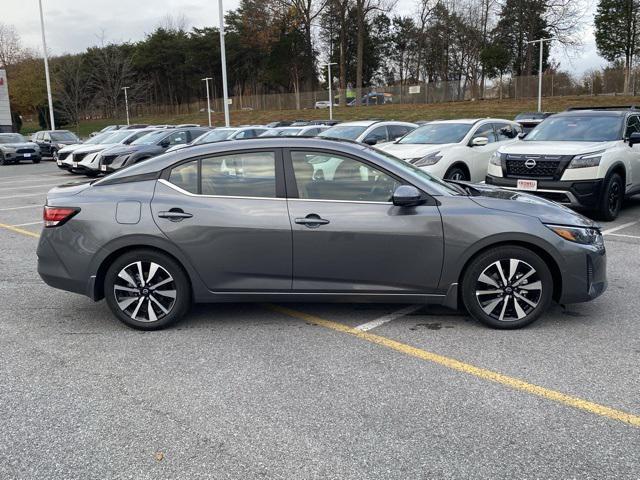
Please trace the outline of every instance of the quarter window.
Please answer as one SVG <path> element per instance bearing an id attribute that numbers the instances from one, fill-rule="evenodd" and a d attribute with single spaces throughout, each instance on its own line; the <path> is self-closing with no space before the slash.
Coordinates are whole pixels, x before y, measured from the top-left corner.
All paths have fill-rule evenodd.
<path id="1" fill-rule="evenodd" d="M 627 126 L 625 136 L 625 138 L 629 138 L 632 133 L 635 133 L 640 132 L 640 118 L 636 115 L 632 115 L 634 116 L 630 116 L 627 122 Z"/>
<path id="2" fill-rule="evenodd" d="M 169 177 L 169 181 L 173 184 L 191 193 L 198 193 L 198 161 L 196 160 L 186 163 L 185 163 L 173 168 Z"/>
<path id="3" fill-rule="evenodd" d="M 349 158 L 329 154 L 308 152 L 292 152 L 291 156 L 299 197 L 305 199 L 356 201 L 390 202 L 399 182 L 388 175 L 362 162 Z"/>

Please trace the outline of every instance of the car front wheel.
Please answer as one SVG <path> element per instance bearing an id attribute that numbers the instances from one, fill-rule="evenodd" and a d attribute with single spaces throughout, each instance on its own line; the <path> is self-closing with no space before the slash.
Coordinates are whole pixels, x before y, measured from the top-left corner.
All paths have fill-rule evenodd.
<path id="1" fill-rule="evenodd" d="M 624 183 L 622 177 L 617 173 L 612 173 L 605 181 L 599 207 L 596 213 L 599 218 L 605 221 L 614 221 L 618 216 L 624 199 L 625 189 Z"/>
<path id="2" fill-rule="evenodd" d="M 523 327 L 533 322 L 548 309 L 552 299 L 553 281 L 549 268 L 542 258 L 532 251 L 523 247 L 513 246 L 495 248 L 487 251 L 474 258 L 468 266 L 463 277 L 462 288 L 463 301 L 469 313 L 479 321 L 494 328 L 503 329 L 513 329 Z"/>
<path id="3" fill-rule="evenodd" d="M 107 303 L 117 318 L 130 327 L 142 330 L 156 330 L 161 329 L 177 321 L 187 313 L 191 303 L 191 288 L 185 272 L 175 260 L 161 253 L 150 250 L 137 250 L 124 254 L 111 264 L 105 276 L 104 291 Z"/>
<path id="4" fill-rule="evenodd" d="M 452 167 L 445 173 L 444 178 L 448 180 L 461 181 L 469 181 L 470 179 L 467 174 L 461 167 Z"/>

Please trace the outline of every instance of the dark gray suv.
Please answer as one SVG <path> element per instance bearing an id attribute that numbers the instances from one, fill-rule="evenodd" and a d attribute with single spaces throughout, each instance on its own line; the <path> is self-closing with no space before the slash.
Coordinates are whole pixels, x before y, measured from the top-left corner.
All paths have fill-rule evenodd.
<path id="1" fill-rule="evenodd" d="M 48 285 L 106 301 L 116 316 L 129 326 L 148 330 L 161 328 L 184 316 L 192 302 L 283 301 L 325 301 L 433 303 L 455 308 L 463 304 L 474 318 L 495 328 L 518 328 L 538 319 L 553 300 L 564 303 L 589 301 L 606 289 L 606 255 L 598 225 L 573 211 L 543 199 L 494 187 L 440 181 L 407 163 L 364 145 L 342 141 L 302 138 L 262 138 L 190 147 L 131 166 L 90 184 L 62 186 L 49 191 L 44 212 L 45 225 L 38 248 L 38 271 Z"/>

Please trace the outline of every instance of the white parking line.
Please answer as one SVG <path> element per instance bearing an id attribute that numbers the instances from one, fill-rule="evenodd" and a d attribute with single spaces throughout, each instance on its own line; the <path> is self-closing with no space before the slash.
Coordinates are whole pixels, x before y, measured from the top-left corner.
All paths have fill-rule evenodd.
<path id="1" fill-rule="evenodd" d="M 0 200 L 5 200 L 19 198 L 35 197 L 37 196 L 42 197 L 46 197 L 46 192 L 42 192 L 40 193 L 32 194 L 20 195 L 16 195 L 10 196 L 0 197 Z"/>
<path id="2" fill-rule="evenodd" d="M 51 184 L 34 185 L 28 186 L 20 186 L 16 187 L 4 188 L 0 186 L 0 193 L 5 192 L 12 190 L 32 189 L 37 188 L 44 188 L 56 186 L 60 185 L 60 183 L 55 183 Z"/>
<path id="3" fill-rule="evenodd" d="M 24 209 L 33 208 L 43 208 L 43 204 L 34 204 L 32 205 L 28 205 L 15 207 L 1 208 L 0 207 L 0 211 L 8 211 Z"/>
<path id="4" fill-rule="evenodd" d="M 12 227 L 21 227 L 35 225 L 45 223 L 42 221 L 36 221 L 34 222 L 24 223 L 20 224 L 12 225 Z"/>
<path id="5" fill-rule="evenodd" d="M 628 235 L 624 234 L 610 233 L 608 235 L 612 236 L 629 238 L 640 239 L 640 236 Z"/>
<path id="6" fill-rule="evenodd" d="M 610 234 L 612 233 L 634 225 L 640 222 L 640 220 L 636 220 L 636 221 L 629 222 L 613 228 L 605 230 L 601 232 L 603 235 Z"/>
<path id="7" fill-rule="evenodd" d="M 377 319 L 363 324 L 354 328 L 357 330 L 364 331 L 368 331 L 372 329 L 412 313 L 418 310 L 424 306 L 422 305 L 412 305 L 404 308 L 381 317 Z"/>

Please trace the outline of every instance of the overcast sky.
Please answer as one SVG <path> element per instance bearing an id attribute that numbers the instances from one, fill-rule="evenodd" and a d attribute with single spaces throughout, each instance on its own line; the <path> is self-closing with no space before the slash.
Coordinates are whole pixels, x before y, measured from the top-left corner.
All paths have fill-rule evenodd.
<path id="1" fill-rule="evenodd" d="M 209 26 L 216 25 L 218 21 L 217 0 L 42 0 L 45 16 L 48 48 L 53 54 L 74 53 L 99 43 L 99 38 L 103 35 L 108 42 L 138 41 L 153 30 L 169 14 L 175 16 L 184 14 L 189 26 Z M 38 0 L 0 0 L 0 21 L 15 26 L 26 46 L 41 50 L 41 43 L 38 6 Z M 598 68 L 606 63 L 597 56 L 592 28 L 588 25 L 582 37 L 584 44 L 580 51 L 573 51 L 567 56 L 563 50 L 554 47 L 552 54 L 553 58 L 561 62 L 561 67 L 578 75 L 591 68 Z M 393 14 L 412 14 L 416 4 L 415 0 L 399 0 Z M 237 8 L 239 0 L 224 0 L 225 11 Z M 588 19 L 587 24 L 593 23 Z"/>

